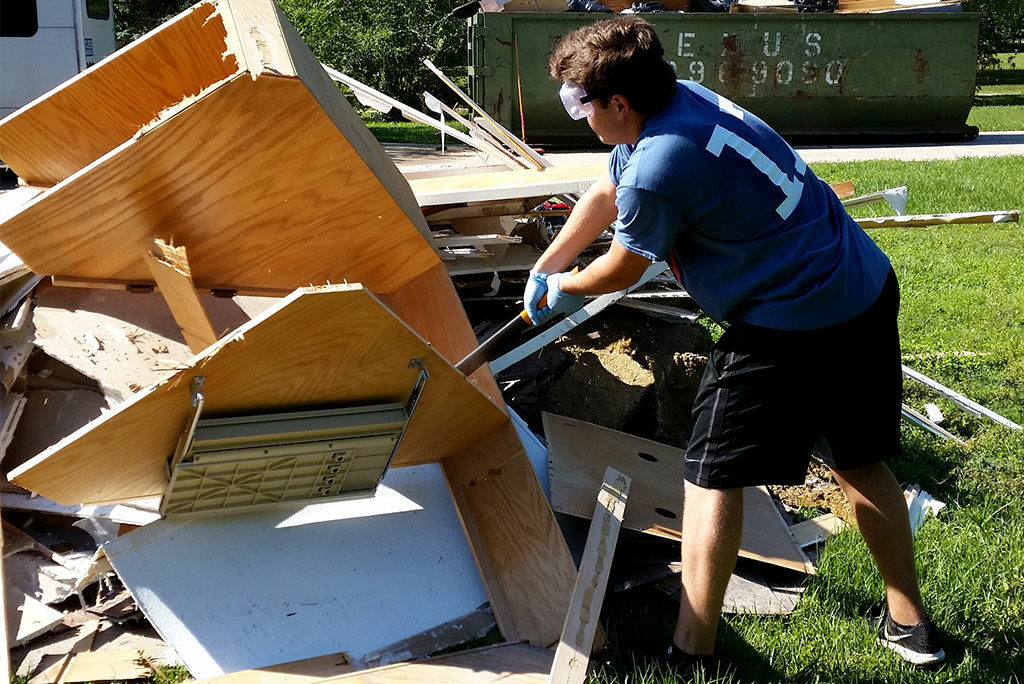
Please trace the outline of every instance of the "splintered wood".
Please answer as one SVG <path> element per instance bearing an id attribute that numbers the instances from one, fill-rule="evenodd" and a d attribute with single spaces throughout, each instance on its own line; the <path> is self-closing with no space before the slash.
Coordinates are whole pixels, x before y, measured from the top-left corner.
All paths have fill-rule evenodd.
<path id="1" fill-rule="evenodd" d="M 172 246 L 159 239 L 155 239 L 149 251 L 144 254 L 144 259 L 165 300 L 181 330 L 186 343 L 193 353 L 198 353 L 217 340 L 217 336 L 195 290 L 185 248 Z"/>
<path id="2" fill-rule="evenodd" d="M 194 284 L 203 288 L 264 288 L 288 291 L 312 283 L 358 281 L 381 293 L 389 292 L 439 262 L 426 238 L 430 233 L 407 183 L 271 0 L 208 0 L 0 123 L 0 157 L 27 182 L 54 184 L 0 224 L 4 242 L 37 274 L 143 283 L 153 279 L 143 259 L 154 237 L 187 247 Z M 73 125 L 83 110 L 90 112 L 90 127 Z"/>

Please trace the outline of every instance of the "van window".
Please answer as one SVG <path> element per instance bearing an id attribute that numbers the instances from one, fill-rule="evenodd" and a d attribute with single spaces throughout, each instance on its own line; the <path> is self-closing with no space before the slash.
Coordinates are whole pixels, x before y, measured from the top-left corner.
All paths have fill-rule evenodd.
<path id="1" fill-rule="evenodd" d="M 38 27 L 38 18 L 36 0 L 0 0 L 0 37 L 30 37 L 36 34 Z"/>
<path id="2" fill-rule="evenodd" d="M 109 19 L 110 15 L 110 5 L 109 0 L 86 0 L 86 6 L 87 16 L 92 19 L 103 20 Z"/>

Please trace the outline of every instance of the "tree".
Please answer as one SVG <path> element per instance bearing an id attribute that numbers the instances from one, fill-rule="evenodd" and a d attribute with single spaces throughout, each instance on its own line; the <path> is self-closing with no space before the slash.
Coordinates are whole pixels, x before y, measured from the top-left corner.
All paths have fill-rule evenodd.
<path id="1" fill-rule="evenodd" d="M 1024 48 L 1024 2 L 1020 0 L 970 0 L 964 9 L 982 13 L 979 31 L 979 65 L 994 65 L 997 53 L 1020 53 Z"/>
<path id="2" fill-rule="evenodd" d="M 415 106 L 421 101 L 423 90 L 437 91 L 440 82 L 421 64 L 427 57 L 448 73 L 457 72 L 465 73 L 466 30 L 464 21 L 451 16 L 451 9 L 462 2 L 456 0 L 277 0 L 280 6 L 319 60 L 399 100 Z"/>

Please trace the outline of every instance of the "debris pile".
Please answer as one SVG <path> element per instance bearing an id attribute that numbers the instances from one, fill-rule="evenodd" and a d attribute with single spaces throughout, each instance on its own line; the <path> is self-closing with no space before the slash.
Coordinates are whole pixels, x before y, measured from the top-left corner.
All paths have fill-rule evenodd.
<path id="1" fill-rule="evenodd" d="M 0 282 L 5 605 L 15 670 L 38 681 L 113 681 L 183 664 L 193 676 L 221 682 L 316 680 L 394 664 L 395 681 L 479 681 L 482 672 L 513 674 L 525 683 L 584 672 L 605 585 L 622 590 L 659 581 L 677 587 L 682 451 L 693 423 L 688 412 L 713 339 L 695 306 L 658 262 L 631 290 L 598 297 L 575 315 L 531 334 L 468 377 L 452 366 L 516 311 L 525 273 L 605 165 L 554 166 L 458 92 L 477 115 L 467 139 L 501 167 L 401 175 L 330 79 L 341 80 L 366 101 L 413 110 L 318 64 L 271 0 L 207 0 L 0 123 L 0 155 L 22 181 L 0 195 Z M 730 587 L 730 611 L 791 612 L 814 558 L 803 550 L 841 527 L 833 518 L 793 526 L 765 488 L 748 488 L 741 555 L 745 558 Z M 430 676 L 415 659 L 496 633 L 509 642 L 434 659 Z M 96 127 L 70 134 L 62 116 L 85 108 L 96 112 Z M 169 67 L 165 56 L 184 43 L 196 48 Z M 109 106 L 119 92 L 134 92 L 131 108 Z M 925 492 L 916 492 L 910 505 L 935 511 Z M 580 259 L 584 267 L 612 237 L 608 235 Z M 612 561 L 619 526 L 627 553 Z M 892 203 L 895 189 L 874 198 Z"/>

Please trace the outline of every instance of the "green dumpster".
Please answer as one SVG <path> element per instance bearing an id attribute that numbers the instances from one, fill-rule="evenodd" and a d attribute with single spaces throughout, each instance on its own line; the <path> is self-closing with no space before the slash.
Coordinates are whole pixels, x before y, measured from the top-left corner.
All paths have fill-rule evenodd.
<path id="1" fill-rule="evenodd" d="M 977 13 L 796 14 L 744 14 L 668 13 L 642 15 L 654 26 L 679 77 L 699 82 L 755 113 L 789 139 L 833 140 L 867 136 L 970 140 L 978 130 L 965 124 L 974 97 L 979 17 Z M 573 121 L 565 114 L 557 94 L 558 86 L 547 74 L 547 57 L 558 37 L 578 27 L 607 18 L 607 14 L 505 12 L 476 14 L 468 23 L 469 87 L 473 98 L 504 125 L 520 135 L 522 122 L 530 144 L 580 146 L 593 145 L 597 140 L 584 121 Z"/>

